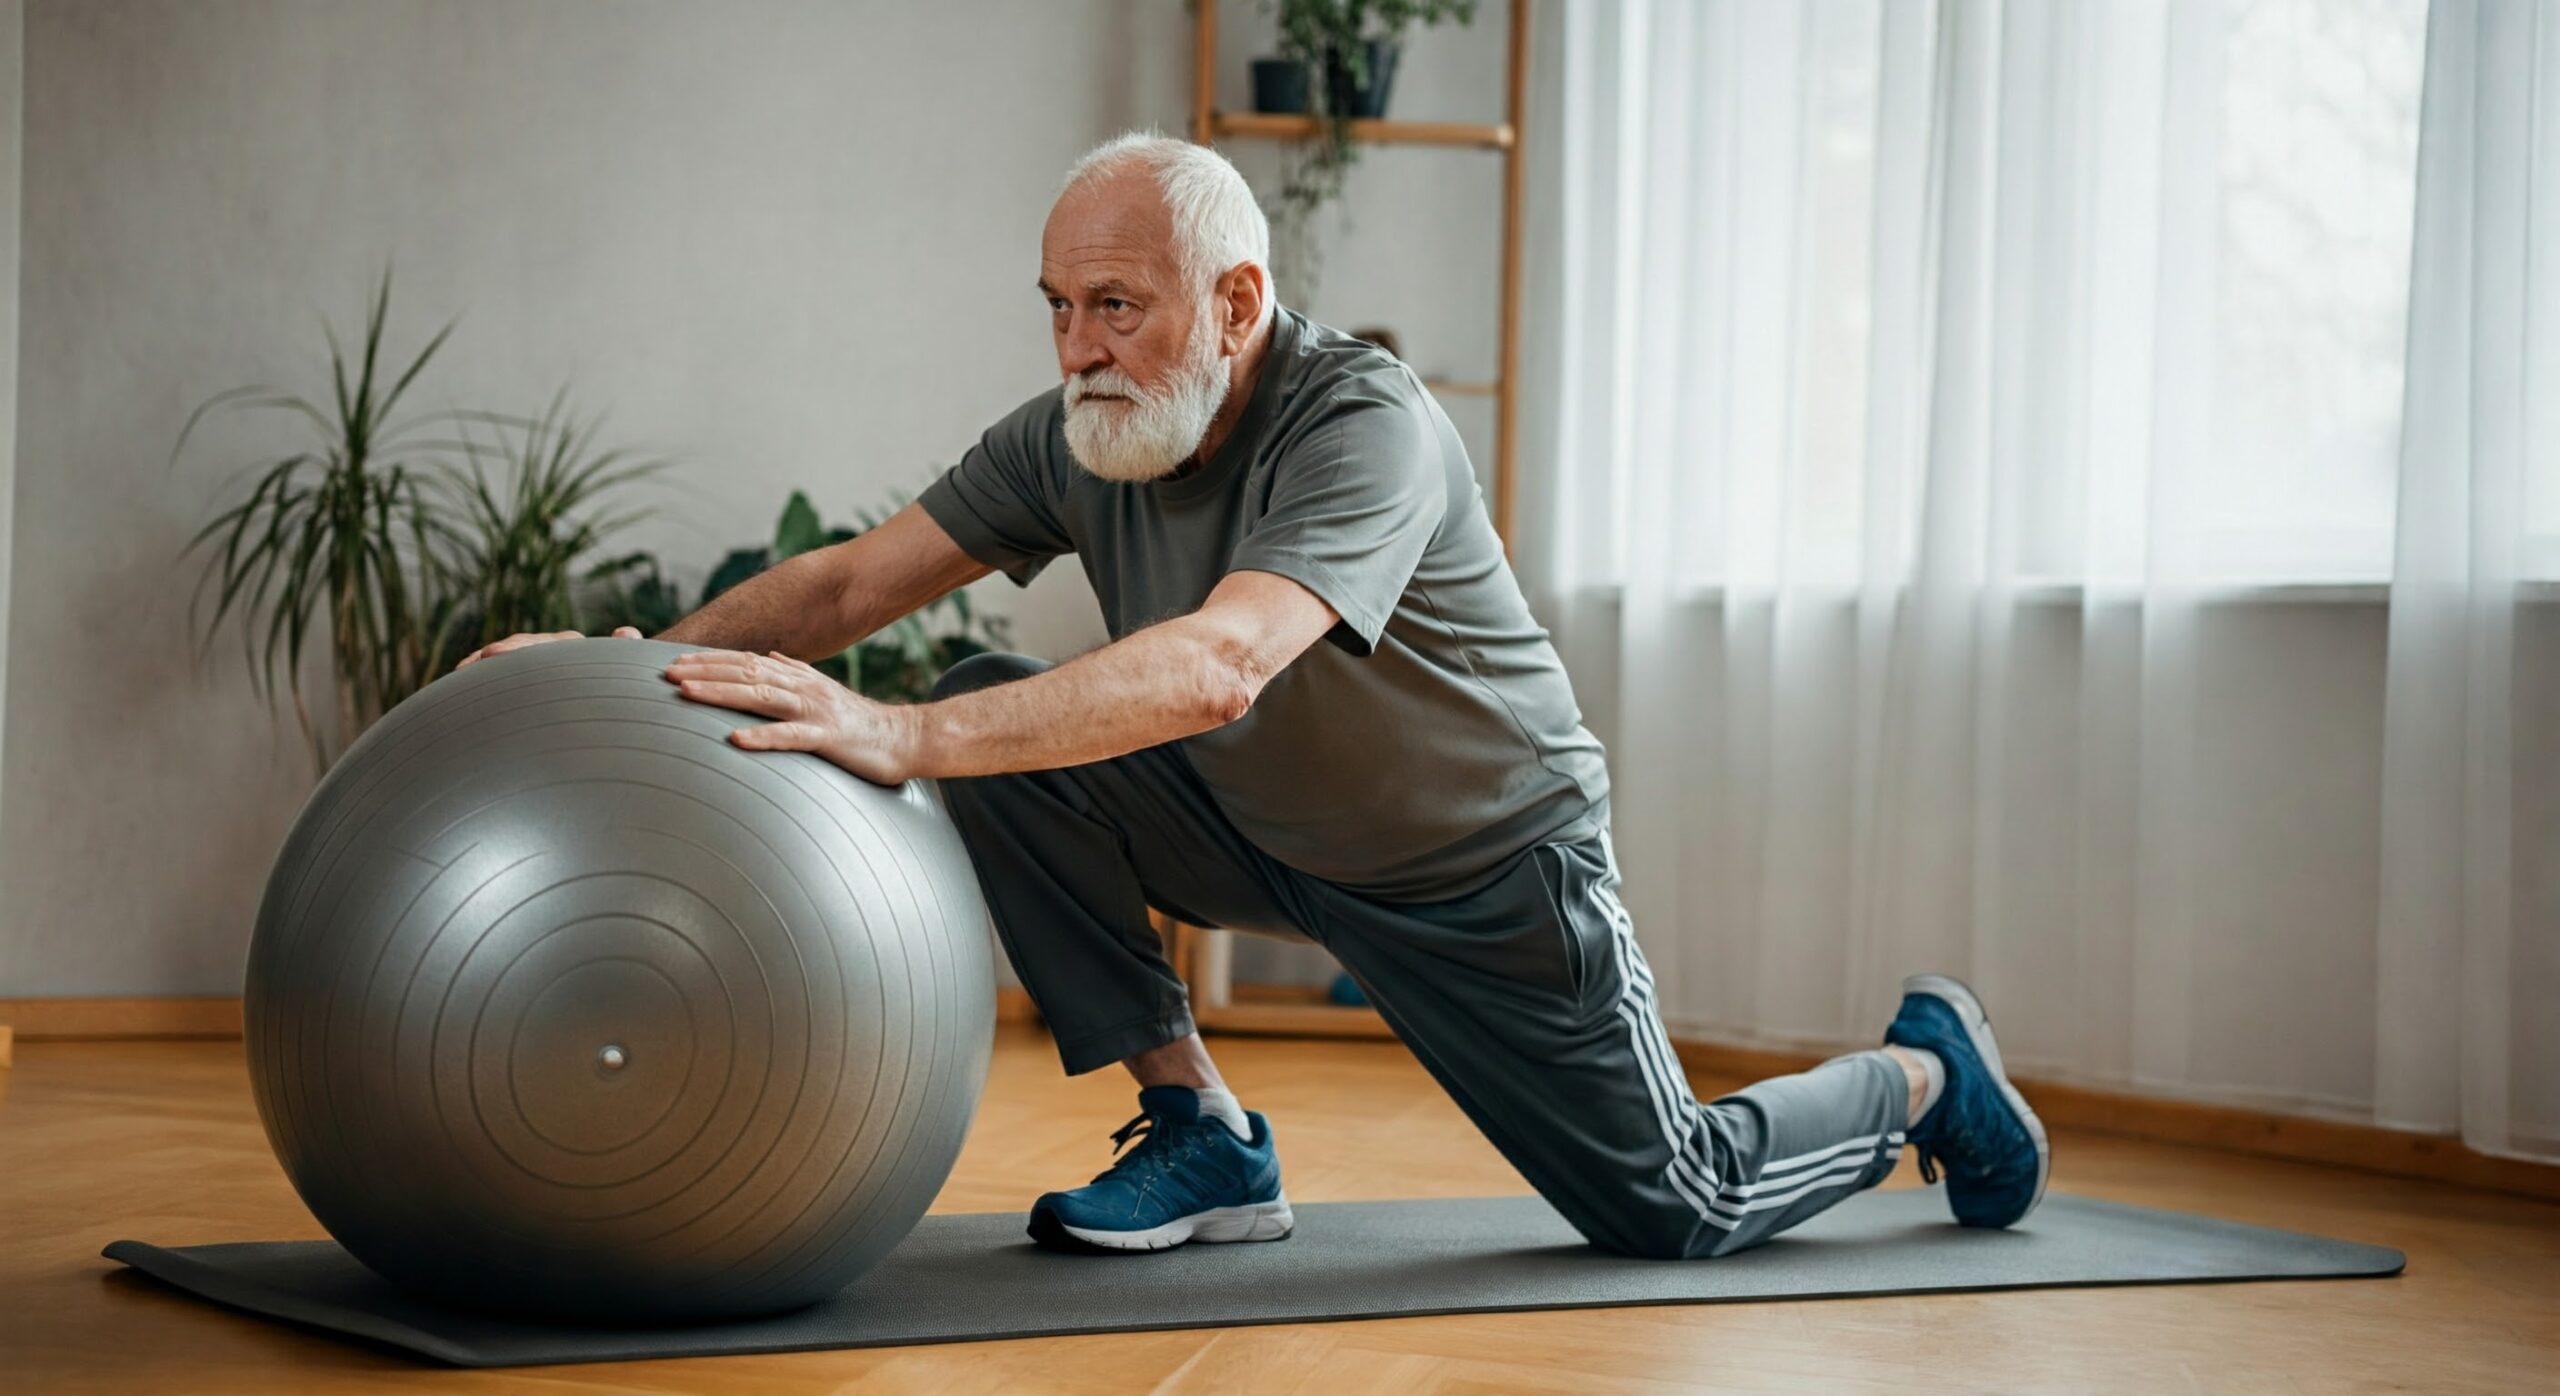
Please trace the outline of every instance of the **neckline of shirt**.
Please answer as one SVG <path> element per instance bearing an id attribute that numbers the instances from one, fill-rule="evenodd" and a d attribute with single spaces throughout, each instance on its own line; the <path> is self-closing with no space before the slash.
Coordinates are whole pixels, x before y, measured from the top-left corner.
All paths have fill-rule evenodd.
<path id="1" fill-rule="evenodd" d="M 1208 492 L 1232 474 L 1240 461 L 1248 457 L 1279 393 L 1279 382 L 1291 369 L 1286 361 L 1296 356 L 1301 336 L 1296 314 L 1284 307 L 1275 309 L 1269 343 L 1248 405 L 1219 449 L 1201 469 L 1180 479 L 1157 481 L 1143 486 L 1167 501 L 1186 501 Z"/>

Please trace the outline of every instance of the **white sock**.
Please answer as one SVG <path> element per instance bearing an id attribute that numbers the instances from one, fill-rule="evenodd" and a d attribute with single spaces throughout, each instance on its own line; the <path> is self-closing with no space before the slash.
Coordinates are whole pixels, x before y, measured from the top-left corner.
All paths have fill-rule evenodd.
<path id="1" fill-rule="evenodd" d="M 1912 1112 L 1907 1125 L 1916 1125 L 1940 1099 L 1946 1083 L 1945 1069 L 1941 1058 L 1933 1051 L 1907 1047 L 1898 1047 L 1899 1051 L 1907 1053 L 1919 1061 L 1926 1079 L 1922 1098 L 1917 1109 Z"/>
<path id="2" fill-rule="evenodd" d="M 1251 1127 L 1236 1097 L 1224 1088 L 1195 1088 L 1200 1116 L 1204 1118 L 1214 1118 L 1225 1124 L 1239 1140 L 1250 1141 Z"/>

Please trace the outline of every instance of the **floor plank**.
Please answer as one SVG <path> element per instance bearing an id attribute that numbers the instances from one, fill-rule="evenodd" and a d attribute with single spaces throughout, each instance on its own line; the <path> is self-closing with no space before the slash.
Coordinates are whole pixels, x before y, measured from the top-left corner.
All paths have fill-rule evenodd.
<path id="1" fill-rule="evenodd" d="M 265 1148 L 235 1042 L 20 1043 L 16 1070 L 0 1074 L 0 1386 L 43 1392 L 497 1391 L 592 1392 L 1173 1392 L 1246 1390 L 1352 1396 L 1364 1393 L 1862 1391 L 2445 1392 L 2545 1389 L 2560 1366 L 2560 1205 L 2363 1174 L 2098 1136 L 2057 1139 L 2055 1186 L 2091 1195 L 2393 1245 L 2410 1253 L 2409 1273 L 2396 1281 L 2166 1287 L 1441 1317 L 488 1372 L 449 1371 L 223 1312 L 169 1294 L 96 1258 L 119 1235 L 178 1244 L 320 1235 Z M 1295 1201 L 1522 1192 L 1523 1184 L 1396 1045 L 1230 1039 L 1217 1052 L 1240 1096 L 1275 1117 Z M 1091 1175 L 1132 1103 L 1126 1081 L 1106 1073 L 1063 1081 L 1044 1038 L 1020 1026 L 1003 1029 L 981 1117 L 936 1210 L 1018 1209 L 1044 1189 Z"/>

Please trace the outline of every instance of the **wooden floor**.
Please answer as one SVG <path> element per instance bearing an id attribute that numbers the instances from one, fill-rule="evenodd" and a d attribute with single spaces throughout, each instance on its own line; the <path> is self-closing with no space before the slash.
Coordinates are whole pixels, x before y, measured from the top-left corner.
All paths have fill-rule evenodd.
<path id="1" fill-rule="evenodd" d="M 946 1345 L 934 1347 L 482 1372 L 438 1369 L 184 1301 L 97 1258 L 101 1245 L 123 1235 L 171 1244 L 319 1236 L 270 1157 L 249 1101 L 237 1043 L 20 1044 L 15 1071 L 0 1071 L 0 1389 L 29 1392 L 342 1390 L 756 1392 L 1270 1391 L 1345 1396 L 1368 1392 L 1956 1391 L 2552 1391 L 2560 1382 L 2560 1205 L 2198 1150 L 2068 1134 L 2056 1140 L 2055 1187 L 2390 1245 L 2409 1253 L 2408 1274 L 2395 1280 L 2168 1287 L 1507 1314 Z M 1240 1096 L 1275 1117 L 1294 1201 L 1526 1190 L 1396 1045 L 1225 1040 L 1217 1052 Z M 1037 1192 L 1093 1173 L 1132 1102 L 1126 1081 L 1105 1073 L 1063 1082 L 1041 1036 L 1005 1028 L 979 1123 L 937 1210 L 1021 1209 Z"/>

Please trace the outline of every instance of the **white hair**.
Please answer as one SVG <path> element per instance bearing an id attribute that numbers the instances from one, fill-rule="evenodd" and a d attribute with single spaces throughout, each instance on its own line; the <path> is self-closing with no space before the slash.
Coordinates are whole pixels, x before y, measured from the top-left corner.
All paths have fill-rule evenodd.
<path id="1" fill-rule="evenodd" d="M 1277 299 L 1270 289 L 1270 235 L 1268 221 L 1246 181 L 1226 158 L 1209 147 L 1143 129 L 1118 136 L 1087 153 L 1071 169 L 1060 192 L 1069 192 L 1134 167 L 1155 176 L 1173 225 L 1175 257 L 1194 294 L 1206 299 L 1220 274 L 1248 261 L 1262 270 L 1266 289 L 1263 312 L 1266 323 L 1276 309 Z"/>

